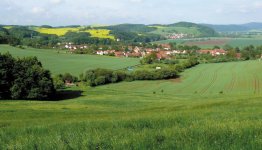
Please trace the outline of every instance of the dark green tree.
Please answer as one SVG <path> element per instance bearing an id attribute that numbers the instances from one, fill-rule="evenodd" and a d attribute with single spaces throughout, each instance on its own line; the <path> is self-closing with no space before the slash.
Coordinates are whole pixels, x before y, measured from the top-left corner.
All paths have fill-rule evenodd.
<path id="1" fill-rule="evenodd" d="M 50 72 L 47 70 L 43 69 L 41 62 L 38 61 L 36 57 L 27 57 L 29 58 L 18 59 L 15 63 L 13 70 L 14 80 L 13 84 L 10 90 L 11 90 L 11 98 L 14 99 L 36 99 L 40 100 L 45 99 L 52 97 L 55 91 L 52 78 L 51 77 Z"/>
<path id="2" fill-rule="evenodd" d="M 7 53 L 8 54 L 1 54 L 0 52 L 0 90 L 0 99 L 6 99 L 10 98 L 11 93 L 10 89 L 13 83 L 14 78 L 13 73 L 13 68 L 15 64 L 15 60 L 14 59 L 11 55 Z"/>

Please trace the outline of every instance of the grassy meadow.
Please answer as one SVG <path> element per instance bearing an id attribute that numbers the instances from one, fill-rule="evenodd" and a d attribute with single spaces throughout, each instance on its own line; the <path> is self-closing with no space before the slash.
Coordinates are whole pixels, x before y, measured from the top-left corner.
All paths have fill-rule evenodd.
<path id="1" fill-rule="evenodd" d="M 238 62 L 214 64 L 203 64 L 187 70 L 181 74 L 181 78 L 172 80 L 124 82 L 91 88 L 83 86 L 68 88 L 64 100 L 52 102 L 44 101 L 0 101 L 0 149 L 209 149 L 261 149 L 262 145 L 262 75 L 262 62 L 256 61 L 247 61 L 245 62 Z M 53 62 L 61 62 L 55 67 L 50 64 L 45 66 L 53 71 L 60 68 L 64 68 L 71 73 L 69 67 L 76 67 L 72 62 L 66 64 L 66 59 L 72 58 L 72 60 L 83 62 L 88 59 L 87 63 L 93 68 L 96 63 L 107 68 L 112 68 L 114 63 L 118 63 L 118 67 L 128 66 L 122 62 L 128 61 L 130 65 L 139 62 L 135 59 L 118 59 L 113 63 L 113 58 L 99 56 L 90 61 L 93 56 L 83 56 L 68 54 L 59 54 L 49 51 L 30 49 L 24 50 L 16 49 L 1 45 L 0 53 L 4 47 L 16 56 L 37 55 L 44 65 L 52 61 L 52 57 L 57 58 Z M 95 60 L 99 57 L 101 61 Z"/>
<path id="2" fill-rule="evenodd" d="M 105 56 L 89 55 L 82 55 L 66 53 L 66 51 L 60 50 L 40 49 L 29 48 L 23 49 L 13 47 L 6 45 L 0 45 L 0 53 L 3 53 L 8 52 L 14 56 L 17 57 L 36 56 L 42 63 L 45 68 L 49 69 L 52 73 L 53 74 L 66 73 L 68 72 L 72 74 L 77 76 L 81 73 L 86 71 L 90 69 L 101 68 L 117 69 L 121 69 L 129 66 L 133 66 L 139 64 L 139 59 L 129 58 L 121 58 Z"/>

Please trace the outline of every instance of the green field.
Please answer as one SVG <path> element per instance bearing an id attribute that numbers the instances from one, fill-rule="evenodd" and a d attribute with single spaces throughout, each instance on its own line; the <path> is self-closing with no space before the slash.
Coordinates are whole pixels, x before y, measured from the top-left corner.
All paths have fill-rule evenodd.
<path id="1" fill-rule="evenodd" d="M 182 74 L 180 79 L 157 81 L 146 81 L 126 82 L 101 86 L 93 88 L 84 87 L 70 88 L 67 92 L 71 98 L 62 101 L 52 102 L 22 101 L 0 101 L 0 149 L 209 149 L 260 149 L 262 146 L 262 81 L 262 62 L 256 61 L 247 61 L 245 62 L 240 62 L 213 64 L 202 64 L 186 71 Z M 109 59 L 106 57 L 101 57 L 101 59 Z M 79 94 L 82 89 L 83 93 Z"/>
<path id="2" fill-rule="evenodd" d="M 191 35 L 198 36 L 201 34 L 199 30 L 195 27 L 174 27 L 158 26 L 153 26 L 151 27 L 155 27 L 158 29 L 156 30 L 151 32 L 151 33 L 163 35 L 164 36 L 176 33 L 182 33 Z"/>
<path id="3" fill-rule="evenodd" d="M 238 38 L 240 39 L 235 39 L 229 40 L 231 41 L 226 44 L 228 44 L 236 47 L 236 46 L 240 47 L 249 46 L 247 45 L 261 46 L 262 44 L 262 38 Z"/>
<path id="4" fill-rule="evenodd" d="M 8 52 L 14 56 L 16 57 L 35 56 L 41 61 L 44 67 L 50 70 L 54 74 L 64 73 L 68 72 L 72 74 L 77 76 L 81 73 L 89 69 L 100 68 L 119 69 L 135 65 L 139 63 L 139 59 L 127 58 L 120 58 L 104 56 L 90 55 L 79 55 L 75 54 L 65 53 L 65 51 L 60 51 L 58 54 L 58 50 L 42 49 L 37 49 L 31 48 L 21 49 L 12 47 L 5 45 L 0 45 L 0 52 L 3 53 Z"/>

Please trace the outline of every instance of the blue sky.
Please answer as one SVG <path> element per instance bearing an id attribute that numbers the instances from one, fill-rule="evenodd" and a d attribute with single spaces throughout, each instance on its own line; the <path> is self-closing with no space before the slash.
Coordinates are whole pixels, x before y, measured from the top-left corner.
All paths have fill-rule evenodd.
<path id="1" fill-rule="evenodd" d="M 235 24 L 251 22 L 262 22 L 262 0 L 181 0 L 22 0 L 0 0 L 0 24 L 38 25 L 52 25 L 56 26 L 61 25 L 73 25 L 77 24 L 81 25 L 100 24 L 138 23 L 149 24 L 157 23 L 160 24 L 167 24 L 182 21 L 186 21 L 200 23 L 225 24 Z"/>

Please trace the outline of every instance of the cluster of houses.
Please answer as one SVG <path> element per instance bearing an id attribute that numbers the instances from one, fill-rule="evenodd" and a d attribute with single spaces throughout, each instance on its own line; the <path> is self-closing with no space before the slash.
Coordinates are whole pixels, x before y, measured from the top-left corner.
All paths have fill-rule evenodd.
<path id="1" fill-rule="evenodd" d="M 76 45 L 70 42 L 68 43 L 66 43 L 63 45 L 60 43 L 57 44 L 61 47 L 59 48 L 70 50 L 68 51 L 73 52 L 79 49 L 86 49 L 89 47 L 86 45 Z"/>
<path id="2" fill-rule="evenodd" d="M 183 51 L 179 50 L 161 50 L 153 49 L 147 48 L 149 49 L 144 49 L 136 48 L 135 51 L 127 52 L 122 51 L 108 50 L 104 51 L 100 50 L 95 53 L 98 55 L 113 55 L 117 57 L 138 57 L 142 58 L 153 53 L 156 53 L 158 59 L 168 59 L 172 56 L 176 54 L 184 54 L 188 53 L 184 50 Z"/>
<path id="3" fill-rule="evenodd" d="M 190 51 L 182 50 L 172 50 L 170 44 L 162 44 L 158 46 L 162 48 L 147 48 L 135 46 L 136 47 L 128 46 L 128 51 L 107 50 L 104 50 L 100 49 L 96 51 L 96 54 L 99 55 L 109 55 L 119 57 L 137 57 L 142 58 L 153 53 L 156 53 L 158 59 L 168 59 L 172 56 L 184 54 L 186 54 Z M 214 56 L 226 55 L 227 53 L 228 52 L 222 49 L 215 49 L 213 50 L 198 50 L 197 53 L 200 54 L 208 54 Z M 87 49 L 88 47 L 88 45 L 75 45 L 71 43 L 65 43 L 62 47 L 69 50 L 71 52 L 73 52 L 79 49 Z M 241 56 L 236 56 L 239 57 Z"/>
<path id="4" fill-rule="evenodd" d="M 189 37 L 189 35 L 188 34 L 180 33 L 176 34 L 178 33 L 176 33 L 166 36 L 166 38 L 171 39 L 181 39 Z"/>
<path id="5" fill-rule="evenodd" d="M 147 48 L 139 47 L 137 46 L 133 48 L 130 46 L 128 46 L 128 51 L 124 51 L 108 50 L 100 50 L 96 51 L 96 54 L 99 55 L 113 55 L 117 57 L 138 57 L 142 58 L 153 53 L 156 53 L 158 59 L 167 59 L 171 58 L 171 56 L 178 54 L 185 54 L 188 52 L 185 50 L 171 50 L 171 46 L 168 44 L 161 44 L 161 48 Z"/>
<path id="6" fill-rule="evenodd" d="M 228 52 L 222 49 L 215 49 L 213 50 L 199 50 L 198 53 L 201 54 L 209 54 L 213 56 L 226 55 L 227 53 Z"/>
<path id="7" fill-rule="evenodd" d="M 109 54 L 113 55 L 117 57 L 144 57 L 154 52 L 155 53 L 156 53 L 158 59 L 168 59 L 172 56 L 183 54 L 186 54 L 190 51 L 182 50 L 170 50 L 172 49 L 168 46 L 162 45 L 163 47 L 162 49 L 158 48 L 154 49 L 150 48 L 146 48 L 136 47 L 132 50 L 127 52 L 123 51 L 107 50 L 104 51 L 100 50 L 95 53 L 98 55 L 109 55 Z M 200 54 L 209 54 L 213 56 L 215 56 L 226 55 L 227 53 L 228 52 L 222 49 L 215 49 L 213 50 L 198 50 L 197 53 Z"/>

